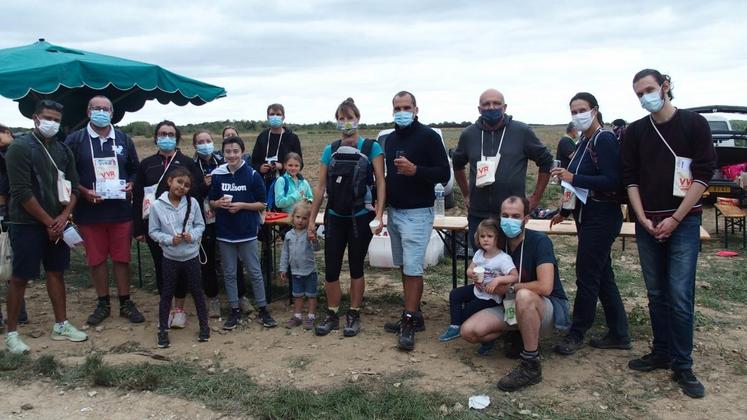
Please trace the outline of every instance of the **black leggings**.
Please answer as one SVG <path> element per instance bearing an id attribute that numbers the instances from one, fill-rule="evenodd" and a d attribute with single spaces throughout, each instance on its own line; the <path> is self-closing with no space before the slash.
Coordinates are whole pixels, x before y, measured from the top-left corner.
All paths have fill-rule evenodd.
<path id="1" fill-rule="evenodd" d="M 206 302 L 201 283 L 199 258 L 196 257 L 186 261 L 175 261 L 167 258 L 163 258 L 162 263 L 162 269 L 164 277 L 162 287 L 162 291 L 159 304 L 159 331 L 165 331 L 168 327 L 168 319 L 176 283 L 178 278 L 186 278 L 189 285 L 190 292 L 193 298 L 201 330 L 208 328 L 208 320 Z"/>
<path id="2" fill-rule="evenodd" d="M 215 233 L 215 223 L 207 224 L 202 239 L 202 246 L 205 251 L 207 258 L 206 264 L 202 265 L 202 283 L 205 293 L 208 298 L 216 298 L 219 292 L 219 287 L 222 282 L 219 283 L 216 268 L 220 266 L 216 262 L 217 253 L 216 252 L 217 245 Z M 246 285 L 244 280 L 243 267 L 240 259 L 237 264 L 237 276 L 238 296 L 243 298 L 246 294 Z"/>
<path id="3" fill-rule="evenodd" d="M 364 261 L 368 248 L 373 236 L 369 224 L 375 217 L 374 211 L 354 218 L 339 217 L 330 214 L 326 214 L 325 227 L 325 244 L 324 248 L 325 262 L 325 278 L 327 282 L 334 282 L 339 280 L 346 246 L 348 251 L 348 259 L 351 279 L 360 278 L 364 276 Z M 357 232 L 357 237 L 352 226 L 354 220 Z"/>
<path id="4" fill-rule="evenodd" d="M 449 298 L 451 325 L 460 325 L 470 317 L 481 310 L 492 307 L 497 306 L 496 300 L 486 300 L 478 298 L 474 295 L 474 284 L 463 286 L 451 290 Z"/>
<path id="5" fill-rule="evenodd" d="M 161 247 L 151 239 L 149 235 L 146 235 L 146 241 L 152 257 L 155 269 L 156 279 L 156 284 L 159 295 L 162 293 L 163 285 L 163 279 L 162 262 L 164 259 Z M 184 299 L 186 296 L 188 283 L 186 277 L 181 275 L 176 278 L 175 285 L 174 297 L 178 299 Z"/>

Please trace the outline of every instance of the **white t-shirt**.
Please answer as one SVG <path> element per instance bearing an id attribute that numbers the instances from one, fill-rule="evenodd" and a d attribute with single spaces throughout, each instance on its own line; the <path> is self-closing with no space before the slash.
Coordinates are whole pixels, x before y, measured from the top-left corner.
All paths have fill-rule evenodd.
<path id="1" fill-rule="evenodd" d="M 473 257 L 473 263 L 477 266 L 482 266 L 485 270 L 483 282 L 483 287 L 492 281 L 496 277 L 508 275 L 510 271 L 516 268 L 512 258 L 506 253 L 501 251 L 495 256 L 489 259 L 485 258 L 484 251 L 478 248 Z M 485 300 L 494 300 L 500 304 L 503 298 L 499 295 L 488 294 L 475 286 L 474 293 L 477 298 Z"/>

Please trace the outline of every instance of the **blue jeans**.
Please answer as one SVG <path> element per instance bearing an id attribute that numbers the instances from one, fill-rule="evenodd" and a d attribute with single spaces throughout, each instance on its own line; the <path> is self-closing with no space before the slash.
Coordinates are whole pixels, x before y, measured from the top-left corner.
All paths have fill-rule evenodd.
<path id="1" fill-rule="evenodd" d="M 292 289 L 292 296 L 297 298 L 302 297 L 317 298 L 318 278 L 316 271 L 309 274 L 304 276 L 298 275 L 292 275 L 291 285 Z"/>
<path id="2" fill-rule="evenodd" d="M 648 294 L 650 315 L 653 334 L 653 353 L 671 358 L 672 369 L 692 369 L 695 278 L 700 239 L 701 214 L 686 216 L 667 241 L 660 243 L 640 225 L 636 223 L 636 238 L 642 271 Z"/>
<path id="3" fill-rule="evenodd" d="M 426 251 L 431 235 L 434 219 L 434 212 L 432 207 L 425 208 L 401 209 L 390 207 L 388 211 L 388 218 L 387 227 L 391 240 L 393 264 L 402 267 L 403 275 L 417 277 L 422 276 L 424 271 L 424 260 Z"/>
<path id="4" fill-rule="evenodd" d="M 577 292 L 574 303 L 573 314 L 573 321 L 570 332 L 582 338 L 594 322 L 598 299 L 602 305 L 610 336 L 627 338 L 629 334 L 627 315 L 616 283 L 610 256 L 611 248 L 622 226 L 622 215 L 619 204 L 615 202 L 600 202 L 589 198 L 586 204 L 574 211 L 578 235 L 578 245 L 576 259 L 576 278 Z"/>
<path id="5" fill-rule="evenodd" d="M 256 239 L 243 242 L 234 243 L 218 241 L 219 252 L 220 251 L 226 293 L 231 309 L 239 308 L 239 298 L 237 280 L 237 262 L 240 258 L 249 275 L 255 299 L 257 306 L 261 308 L 267 305 L 265 294 L 265 286 L 259 258 L 258 241 Z"/>

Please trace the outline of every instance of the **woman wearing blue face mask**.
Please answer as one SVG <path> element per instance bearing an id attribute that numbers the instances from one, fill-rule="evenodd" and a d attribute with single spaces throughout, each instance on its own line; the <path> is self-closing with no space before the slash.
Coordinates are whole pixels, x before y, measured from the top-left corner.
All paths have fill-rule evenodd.
<path id="1" fill-rule="evenodd" d="M 190 190 L 190 195 L 194 197 L 201 203 L 206 191 L 203 175 L 191 159 L 185 156 L 177 147 L 180 139 L 180 132 L 174 122 L 165 120 L 156 125 L 154 132 L 154 142 L 157 150 L 155 154 L 142 160 L 136 174 L 133 189 L 133 235 L 137 241 L 146 241 L 152 255 L 156 276 L 156 286 L 160 293 L 162 282 L 161 264 L 162 258 L 162 249 L 147 235 L 148 229 L 148 219 L 150 204 L 168 188 L 165 175 L 172 167 L 183 166 L 189 170 L 194 181 Z M 176 328 L 183 328 L 186 322 L 186 315 L 183 310 L 187 287 L 186 279 L 180 278 L 177 283 L 173 316 L 172 326 Z"/>
<path id="2" fill-rule="evenodd" d="M 578 245 L 576 261 L 577 291 L 574 304 L 572 325 L 568 333 L 554 348 L 555 352 L 568 356 L 584 346 L 585 334 L 591 327 L 595 318 L 597 299 L 601 302 L 609 332 L 604 337 L 591 339 L 589 345 L 603 349 L 631 349 L 626 312 L 616 283 L 610 257 L 611 247 L 622 226 L 622 215 L 617 195 L 621 185 L 621 164 L 619 150 L 620 143 L 612 131 L 604 130 L 599 106 L 595 97 L 588 93 L 582 92 L 575 95 L 570 102 L 570 109 L 574 124 L 582 133 L 580 141 L 567 169 L 557 168 L 550 172 L 580 191 L 583 197 L 583 191 L 589 192 L 585 203 L 575 195 L 571 194 L 558 215 L 552 219 L 551 225 L 558 223 L 573 213 L 578 233 Z"/>
<path id="3" fill-rule="evenodd" d="M 265 180 L 267 188 L 277 176 L 282 174 L 283 165 L 287 152 L 294 152 L 303 157 L 299 137 L 289 129 L 284 126 L 285 113 L 283 105 L 275 103 L 268 106 L 267 111 L 267 120 L 269 127 L 261 132 L 257 137 L 251 156 L 251 164 L 253 168 L 261 173 Z"/>

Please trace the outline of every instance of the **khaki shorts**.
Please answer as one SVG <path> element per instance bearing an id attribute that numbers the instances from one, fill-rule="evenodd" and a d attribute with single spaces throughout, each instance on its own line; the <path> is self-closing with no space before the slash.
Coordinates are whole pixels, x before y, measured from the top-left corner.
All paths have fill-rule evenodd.
<path id="1" fill-rule="evenodd" d="M 552 303 L 549 298 L 543 296 L 544 307 L 542 320 L 540 328 L 540 334 L 545 335 L 550 334 L 554 328 L 554 311 Z M 497 306 L 481 310 L 482 312 L 489 313 L 493 315 L 500 320 L 504 320 L 504 310 L 502 303 Z M 507 326 L 506 330 L 510 331 L 514 330 L 518 330 L 518 324 L 510 326 Z"/>

